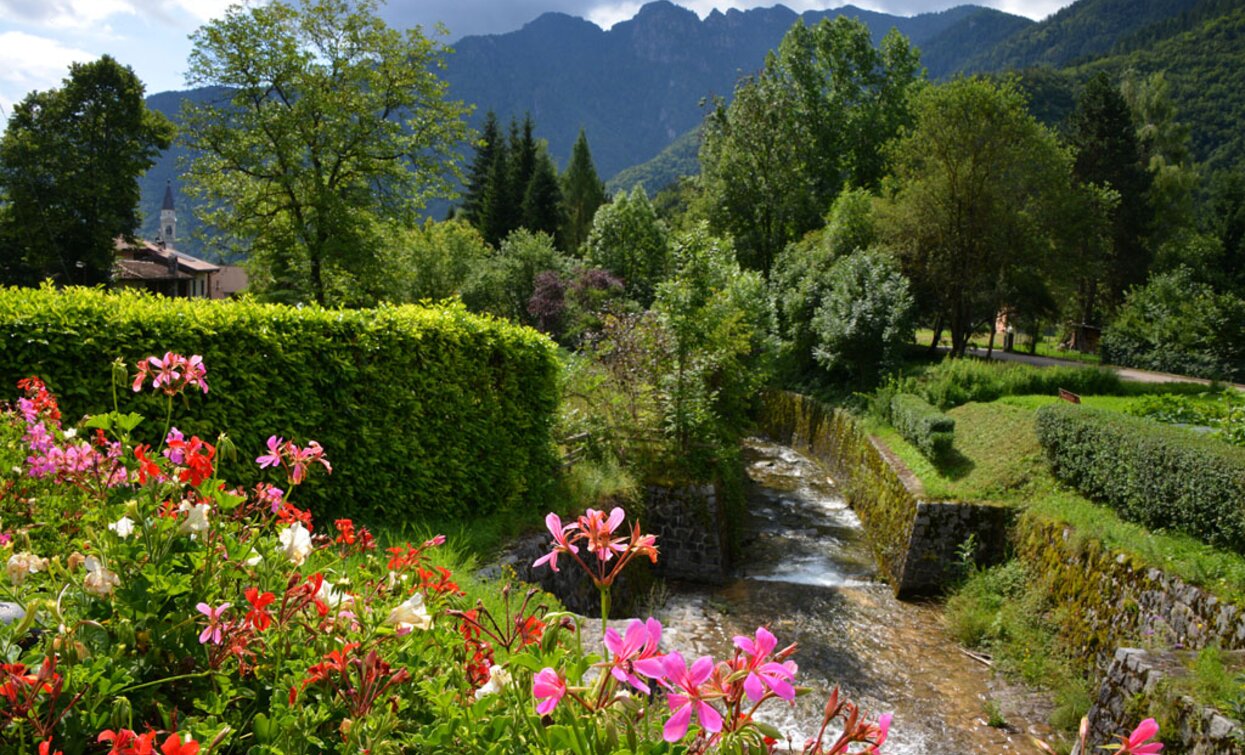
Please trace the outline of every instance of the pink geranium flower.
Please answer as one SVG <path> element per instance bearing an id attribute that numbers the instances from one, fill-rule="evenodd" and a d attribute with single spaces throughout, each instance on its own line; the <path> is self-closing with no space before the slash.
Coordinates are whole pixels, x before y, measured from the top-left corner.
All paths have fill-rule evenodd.
<path id="1" fill-rule="evenodd" d="M 1147 742 L 1158 734 L 1159 726 L 1153 717 L 1142 721 L 1128 737 L 1121 737 L 1122 743 L 1119 747 L 1117 755 L 1151 755 L 1163 751 L 1164 745 L 1159 742 Z"/>
<path id="2" fill-rule="evenodd" d="M 721 731 L 723 722 L 721 714 L 705 700 L 702 687 L 713 673 L 715 665 L 711 657 L 705 656 L 695 661 L 689 669 L 683 657 L 676 651 L 664 656 L 637 662 L 634 667 L 644 674 L 657 680 L 668 692 L 668 705 L 673 712 L 663 729 L 663 736 L 666 742 L 677 742 L 685 736 L 694 714 L 702 727 L 707 732 L 716 733 Z"/>
<path id="3" fill-rule="evenodd" d="M 222 644 L 222 633 L 226 626 L 222 619 L 223 613 L 230 607 L 232 603 L 226 602 L 215 608 L 201 601 L 196 607 L 198 611 L 206 616 L 208 623 L 199 636 L 199 643 L 206 644 L 210 639 L 213 644 Z"/>
<path id="4" fill-rule="evenodd" d="M 795 664 L 790 661 L 783 663 L 776 662 L 771 656 L 777 644 L 775 636 L 764 627 L 758 627 L 755 634 L 755 639 L 744 636 L 734 636 L 734 645 L 744 653 L 743 664 L 740 670 L 747 669 L 748 673 L 743 684 L 744 690 L 750 699 L 758 703 L 768 691 L 780 698 L 792 702 L 795 696 L 795 690 L 791 682 L 794 678 L 796 670 Z"/>
<path id="5" fill-rule="evenodd" d="M 644 694 L 650 694 L 651 690 L 634 672 L 636 662 L 651 659 L 657 656 L 661 639 L 662 625 L 655 619 L 650 617 L 645 623 L 634 619 L 623 636 L 611 627 L 606 630 L 604 644 L 612 655 L 610 662 L 610 673 L 619 681 L 629 684 Z"/>
<path id="6" fill-rule="evenodd" d="M 887 739 L 893 716 L 890 712 L 880 716 L 877 726 L 876 741 L 869 751 L 870 755 L 880 755 L 880 747 L 884 744 Z"/>
<path id="7" fill-rule="evenodd" d="M 536 674 L 533 681 L 533 695 L 536 699 L 541 700 L 536 709 L 537 713 L 542 716 L 547 715 L 554 710 L 567 691 L 566 683 L 559 674 L 551 668 L 547 667 Z"/>
<path id="8" fill-rule="evenodd" d="M 614 507 L 607 517 L 604 512 L 589 508 L 578 520 L 578 527 L 587 541 L 588 552 L 595 554 L 600 561 L 609 561 L 616 553 L 621 554 L 627 551 L 626 538 L 614 538 L 613 534 L 622 522 L 625 516 L 624 510 L 620 507 Z"/>
<path id="9" fill-rule="evenodd" d="M 554 513 L 549 513 L 545 518 L 546 525 L 555 540 L 551 552 L 533 562 L 533 568 L 548 563 L 553 572 L 558 572 L 557 558 L 560 553 L 569 553 L 574 554 L 578 553 L 578 547 L 569 541 L 566 533 L 575 525 L 563 525 L 559 516 Z"/>

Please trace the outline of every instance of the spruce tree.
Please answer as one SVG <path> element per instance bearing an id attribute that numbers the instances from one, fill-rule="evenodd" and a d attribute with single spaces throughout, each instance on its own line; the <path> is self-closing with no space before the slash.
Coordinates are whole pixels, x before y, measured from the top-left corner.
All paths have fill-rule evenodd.
<path id="1" fill-rule="evenodd" d="M 562 206 L 563 198 L 558 179 L 556 167 L 547 153 L 541 151 L 535 161 L 533 173 L 527 186 L 523 202 L 523 226 L 534 232 L 543 232 L 555 237 L 562 226 L 563 218 Z"/>
<path id="2" fill-rule="evenodd" d="M 1111 216 L 1113 246 L 1105 280 L 1099 282 L 1108 305 L 1120 303 L 1129 287 L 1144 282 L 1150 259 L 1144 240 L 1149 218 L 1146 196 L 1151 179 L 1141 160 L 1141 152 L 1129 106 L 1119 90 L 1105 73 L 1099 73 L 1088 81 L 1069 123 L 1069 141 L 1075 151 L 1074 176 L 1083 183 L 1109 187 L 1119 194 L 1119 201 Z M 1091 324 L 1100 314 L 1098 301 L 1082 302 L 1081 318 Z"/>
<path id="3" fill-rule="evenodd" d="M 487 114 L 481 138 L 477 145 L 467 181 L 463 207 L 465 218 L 479 230 L 483 230 L 481 221 L 483 216 L 487 191 L 492 170 L 496 148 L 501 134 L 495 112 L 490 110 Z"/>
<path id="4" fill-rule="evenodd" d="M 508 234 L 513 227 L 512 193 L 510 187 L 510 171 L 509 150 L 504 140 L 499 140 L 495 149 L 484 199 L 483 209 L 477 227 L 488 242 L 496 247 Z"/>
<path id="5" fill-rule="evenodd" d="M 534 135 L 534 125 L 530 113 L 525 118 L 520 130 L 516 123 L 512 121 L 511 132 L 511 179 L 512 203 L 515 227 L 524 224 L 523 205 L 528 187 L 536 170 L 537 154 L 537 147 Z"/>
<path id="6" fill-rule="evenodd" d="M 600 179 L 594 167 L 585 131 L 581 128 L 563 179 L 565 217 L 561 237 L 564 248 L 571 254 L 576 254 L 589 234 L 596 211 L 606 200 L 604 183 Z"/>

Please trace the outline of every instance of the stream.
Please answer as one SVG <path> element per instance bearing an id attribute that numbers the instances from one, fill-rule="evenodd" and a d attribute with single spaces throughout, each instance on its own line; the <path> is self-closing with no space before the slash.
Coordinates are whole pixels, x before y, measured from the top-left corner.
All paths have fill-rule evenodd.
<path id="1" fill-rule="evenodd" d="M 895 714 L 885 752 L 891 755 L 962 755 L 966 753 L 1036 753 L 1028 734 L 1049 735 L 1033 695 L 994 678 L 989 668 L 963 654 L 943 627 L 939 605 L 898 601 L 877 573 L 859 521 L 821 468 L 790 448 L 753 438 L 745 446 L 751 516 L 744 535 L 743 555 L 730 582 L 719 588 L 672 582 L 657 614 L 667 629 L 663 644 L 679 648 L 689 660 L 707 653 L 719 658 L 731 654 L 733 635 L 751 635 L 758 625 L 768 625 L 782 647 L 797 640 L 798 683 L 814 689 L 791 706 L 771 701 L 759 716 L 789 735 L 796 752 L 819 727 L 827 694 L 837 683 L 874 718 L 885 711 Z M 1008 727 L 996 728 L 987 725 L 986 699 L 1002 699 Z"/>

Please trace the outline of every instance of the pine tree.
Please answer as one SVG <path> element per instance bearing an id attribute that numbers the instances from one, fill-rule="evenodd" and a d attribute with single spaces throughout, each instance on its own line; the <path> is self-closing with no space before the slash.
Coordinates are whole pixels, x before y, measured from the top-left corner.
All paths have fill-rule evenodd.
<path id="1" fill-rule="evenodd" d="M 563 223 L 562 203 L 563 199 L 556 168 L 548 154 L 542 150 L 535 160 L 534 169 L 526 190 L 523 202 L 523 226 L 534 232 L 543 232 L 555 237 Z"/>
<path id="2" fill-rule="evenodd" d="M 534 125 L 530 113 L 525 118 L 520 131 L 516 123 L 512 121 L 511 132 L 511 179 L 512 203 L 515 227 L 524 224 L 523 206 L 527 190 L 536 169 L 537 155 L 537 147 L 534 135 Z"/>
<path id="3" fill-rule="evenodd" d="M 500 135 L 500 129 L 494 110 L 487 113 L 485 125 L 472 162 L 467 182 L 463 207 L 465 218 L 478 229 L 482 230 L 481 220 L 483 216 L 487 191 L 492 170 L 496 149 Z"/>
<path id="4" fill-rule="evenodd" d="M 1146 199 L 1150 178 L 1143 164 L 1132 115 L 1127 102 L 1105 73 L 1100 73 L 1088 81 L 1070 120 L 1069 141 L 1075 150 L 1074 176 L 1083 183 L 1108 186 L 1119 194 L 1119 201 L 1111 216 L 1113 248 L 1105 281 L 1100 282 L 1108 304 L 1120 303 L 1128 287 L 1145 281 L 1150 259 L 1144 240 L 1149 217 Z M 1086 323 L 1093 323 L 1099 304 L 1091 300 L 1082 304 L 1081 316 Z"/>
<path id="5" fill-rule="evenodd" d="M 496 247 L 508 234 L 513 227 L 512 195 L 510 187 L 510 171 L 509 150 L 505 141 L 499 140 L 495 149 L 485 192 L 483 209 L 477 227 L 488 242 Z"/>
<path id="6" fill-rule="evenodd" d="M 606 200 L 604 183 L 600 179 L 594 167 L 585 131 L 581 128 L 563 179 L 564 206 L 566 216 L 561 235 L 563 247 L 572 254 L 576 254 L 589 234 L 596 211 Z"/>

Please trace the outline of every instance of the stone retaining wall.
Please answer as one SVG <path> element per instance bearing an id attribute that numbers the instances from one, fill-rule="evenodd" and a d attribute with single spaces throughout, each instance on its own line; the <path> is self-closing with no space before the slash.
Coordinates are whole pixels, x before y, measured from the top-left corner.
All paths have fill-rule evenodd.
<path id="1" fill-rule="evenodd" d="M 1111 550 L 1096 540 L 1080 538 L 1071 526 L 1026 514 L 1017 523 L 1015 539 L 1017 555 L 1028 564 L 1031 573 L 1039 575 L 1060 611 L 1061 634 L 1077 656 L 1093 660 L 1099 670 L 1109 664 L 1117 648 L 1136 643 L 1139 637 L 1153 636 L 1156 642 L 1195 650 L 1216 642 L 1224 649 L 1245 649 L 1245 613 L 1240 606 L 1223 601 L 1209 592 L 1142 563 L 1128 554 Z"/>
<path id="2" fill-rule="evenodd" d="M 1088 714 L 1089 731 L 1084 752 L 1078 747 L 1073 750 L 1073 755 L 1087 755 L 1101 751 L 1099 746 L 1119 742 L 1117 735 L 1129 733 L 1144 717 L 1155 717 L 1161 725 L 1159 739 L 1166 745 L 1164 751 L 1194 755 L 1233 755 L 1245 751 L 1245 730 L 1214 710 L 1197 704 L 1189 697 L 1172 693 L 1164 681 L 1186 674 L 1185 663 L 1191 653 L 1152 652 L 1136 649 L 1120 648 L 1101 682 L 1098 696 Z"/>
<path id="3" fill-rule="evenodd" d="M 959 575 L 958 549 L 973 535 L 977 541 L 976 559 L 985 564 L 1000 560 L 1006 547 L 1007 511 L 999 507 L 948 501 L 928 501 L 917 477 L 878 439 L 867 435 L 846 411 L 829 408 L 808 397 L 786 392 L 772 392 L 765 397 L 760 424 L 765 433 L 823 464 L 860 518 L 880 569 L 900 598 L 939 593 Z"/>

